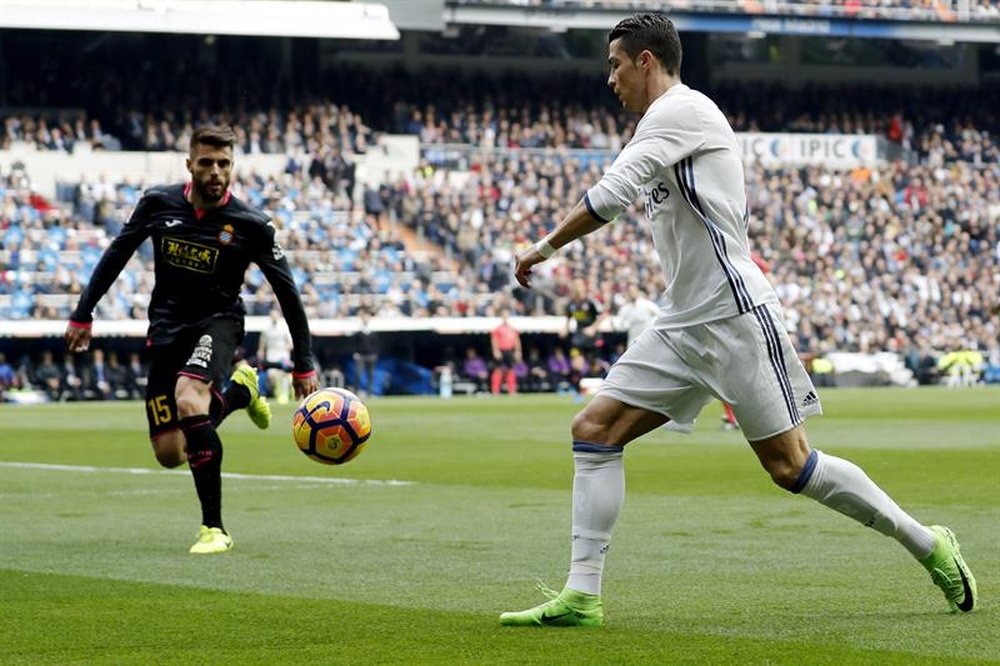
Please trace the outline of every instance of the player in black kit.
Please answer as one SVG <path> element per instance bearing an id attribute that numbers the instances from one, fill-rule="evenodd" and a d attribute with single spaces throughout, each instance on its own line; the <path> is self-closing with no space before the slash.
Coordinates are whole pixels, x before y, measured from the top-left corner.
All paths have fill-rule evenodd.
<path id="1" fill-rule="evenodd" d="M 302 397 L 320 388 L 311 358 L 311 342 L 307 319 L 283 251 L 275 238 L 275 228 L 267 216 L 231 195 L 228 189 L 233 165 L 234 133 L 230 127 L 210 126 L 194 130 L 186 166 L 191 175 L 190 183 L 150 188 L 143 194 L 130 219 L 102 256 L 67 326 L 65 338 L 70 351 L 85 351 L 89 345 L 94 309 L 141 243 L 149 237 L 154 247 L 155 282 L 148 310 L 150 322 L 146 344 L 152 361 L 146 395 L 147 420 L 154 453 L 160 464 L 171 469 L 188 461 L 202 509 L 202 525 L 191 553 L 206 554 L 226 552 L 232 548 L 232 541 L 221 520 L 221 477 L 222 445 L 215 427 L 231 412 L 245 407 L 257 426 L 267 428 L 271 411 L 258 393 L 256 372 L 242 361 L 233 372 L 233 382 L 223 394 L 221 389 L 244 335 L 245 308 L 239 295 L 249 263 L 257 263 L 274 290 L 293 339 L 293 384 L 296 395 Z"/>

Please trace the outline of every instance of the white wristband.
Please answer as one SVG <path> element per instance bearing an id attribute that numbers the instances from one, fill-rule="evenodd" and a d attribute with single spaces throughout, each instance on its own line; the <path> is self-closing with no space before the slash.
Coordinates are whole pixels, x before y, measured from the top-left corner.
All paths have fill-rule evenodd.
<path id="1" fill-rule="evenodd" d="M 548 259 L 554 254 L 556 250 L 550 243 L 547 236 L 535 244 L 535 249 L 543 259 Z"/>

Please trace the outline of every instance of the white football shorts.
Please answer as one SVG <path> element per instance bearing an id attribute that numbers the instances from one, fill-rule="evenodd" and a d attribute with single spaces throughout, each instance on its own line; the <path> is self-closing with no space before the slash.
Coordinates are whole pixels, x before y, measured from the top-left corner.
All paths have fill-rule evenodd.
<path id="1" fill-rule="evenodd" d="M 648 327 L 613 365 L 598 393 L 630 405 L 661 413 L 672 420 L 672 429 L 689 432 L 702 408 L 715 398 L 730 404 L 748 441 L 758 441 L 785 432 L 802 423 L 807 416 L 823 413 L 817 393 L 788 336 L 779 305 L 763 304 L 742 315 L 679 329 L 663 330 Z"/>

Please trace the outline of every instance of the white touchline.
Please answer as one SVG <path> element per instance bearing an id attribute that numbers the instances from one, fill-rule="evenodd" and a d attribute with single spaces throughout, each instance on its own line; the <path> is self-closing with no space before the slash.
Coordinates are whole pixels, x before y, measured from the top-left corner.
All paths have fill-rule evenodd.
<path id="1" fill-rule="evenodd" d="M 0 461 L 0 467 L 4 468 L 27 469 L 32 469 L 48 471 L 61 471 L 83 473 L 110 473 L 140 475 L 189 475 L 188 470 L 177 470 L 142 468 L 123 468 L 19 462 L 6 462 Z M 338 485 L 397 486 L 406 486 L 415 485 L 412 481 L 389 480 L 353 479 L 330 477 L 298 476 L 284 475 L 261 475 L 223 472 L 222 477 L 228 479 L 299 482 Z"/>

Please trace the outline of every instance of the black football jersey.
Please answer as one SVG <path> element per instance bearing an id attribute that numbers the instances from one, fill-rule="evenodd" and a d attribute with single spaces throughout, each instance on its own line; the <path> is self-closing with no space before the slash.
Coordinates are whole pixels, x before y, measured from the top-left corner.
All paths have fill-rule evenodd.
<path id="1" fill-rule="evenodd" d="M 95 305 L 111 286 L 141 243 L 150 237 L 154 251 L 155 282 L 148 310 L 150 324 L 148 336 L 153 345 L 171 342 L 179 332 L 218 316 L 244 317 L 246 311 L 240 295 L 246 271 L 251 261 L 259 266 L 276 294 L 294 342 L 293 360 L 297 373 L 312 370 L 310 337 L 307 319 L 283 250 L 275 238 L 276 229 L 266 215 L 227 193 L 218 208 L 196 210 L 186 197 L 191 183 L 149 188 L 141 198 L 127 223 L 102 256 L 71 318 L 75 322 L 90 323 Z"/>

